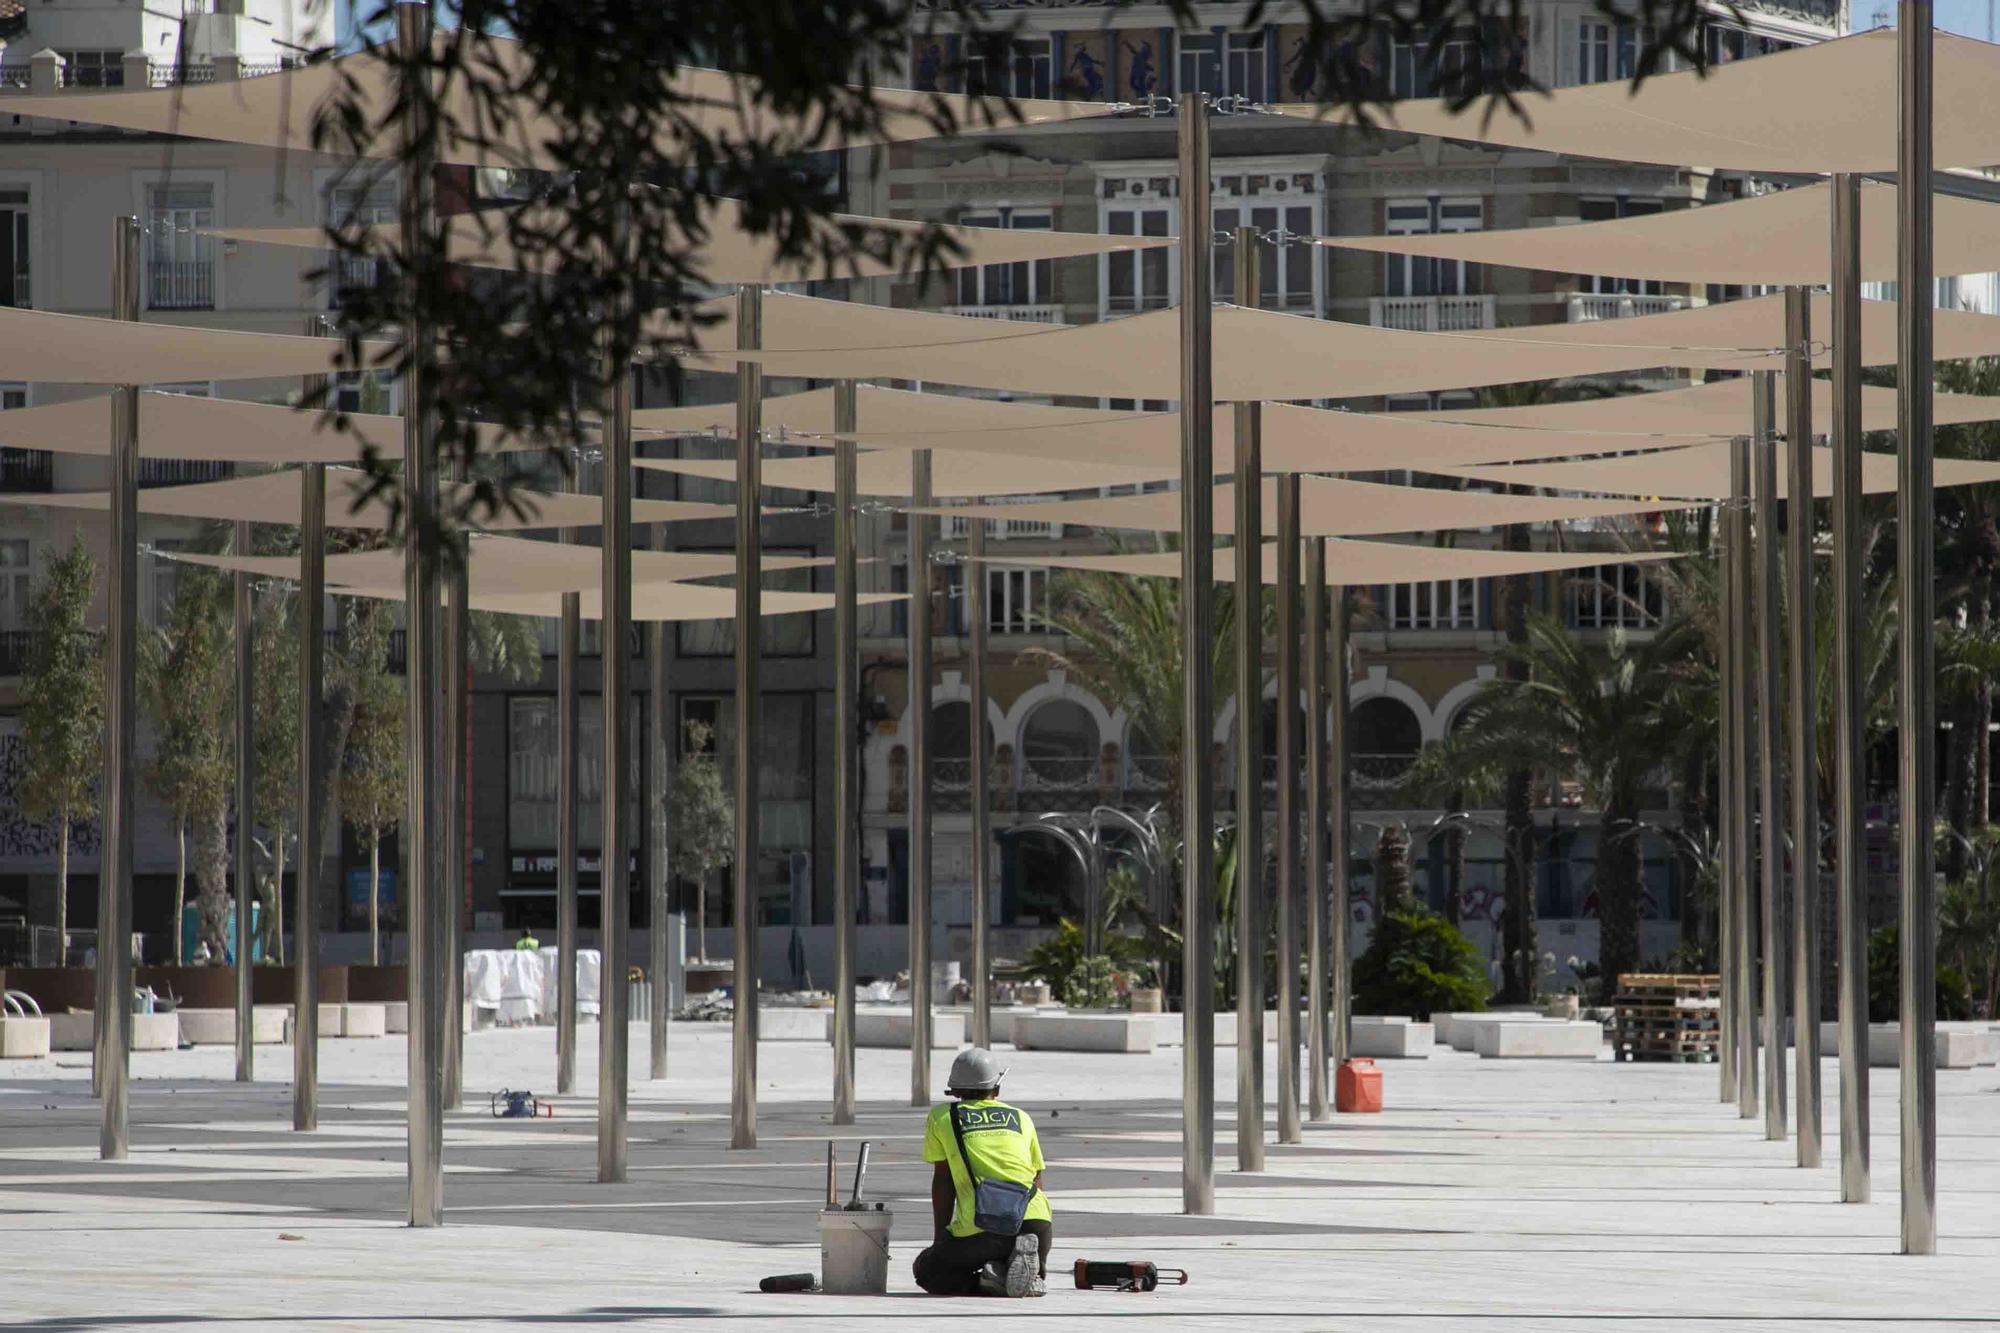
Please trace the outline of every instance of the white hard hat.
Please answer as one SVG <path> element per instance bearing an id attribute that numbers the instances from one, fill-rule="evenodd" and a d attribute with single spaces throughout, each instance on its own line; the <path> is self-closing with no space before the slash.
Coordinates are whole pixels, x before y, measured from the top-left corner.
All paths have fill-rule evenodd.
<path id="1" fill-rule="evenodd" d="M 977 1047 L 970 1047 L 957 1054 L 950 1071 L 947 1086 L 948 1091 L 971 1091 L 997 1088 L 1008 1070 L 990 1050 Z"/>

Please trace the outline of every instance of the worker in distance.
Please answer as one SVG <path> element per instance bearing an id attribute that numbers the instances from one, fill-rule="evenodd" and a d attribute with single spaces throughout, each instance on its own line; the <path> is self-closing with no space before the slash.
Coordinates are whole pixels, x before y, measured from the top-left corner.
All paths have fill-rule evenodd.
<path id="1" fill-rule="evenodd" d="M 934 1240 L 914 1261 L 914 1277 L 920 1287 L 931 1295 L 1043 1296 L 1046 1291 L 1046 1265 L 1052 1241 L 1051 1209 L 1041 1185 L 1045 1166 L 1034 1124 L 1026 1112 L 997 1099 L 1005 1069 L 991 1051 L 975 1047 L 960 1052 L 952 1065 L 946 1090 L 951 1100 L 932 1109 L 927 1118 L 923 1157 L 934 1164 L 932 1191 Z"/>

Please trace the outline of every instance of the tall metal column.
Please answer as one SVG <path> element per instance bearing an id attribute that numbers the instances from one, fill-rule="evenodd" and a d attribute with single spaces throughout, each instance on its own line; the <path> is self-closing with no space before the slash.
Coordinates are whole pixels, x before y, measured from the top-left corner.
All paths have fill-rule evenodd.
<path id="1" fill-rule="evenodd" d="M 419 521 L 405 524 L 407 741 L 407 795 L 401 835 L 405 848 L 409 960 L 408 1119 L 409 1220 L 412 1226 L 439 1226 L 443 1220 L 443 952 L 437 903 L 441 866 L 437 759 L 441 740 L 438 715 L 439 561 L 425 546 Z M 428 4 L 406 0 L 395 9 L 401 78 L 413 85 L 400 94 L 403 150 L 399 205 L 402 248 L 407 255 L 435 252 L 435 141 L 429 126 L 431 108 L 423 66 L 433 20 Z M 404 514 L 414 517 L 437 512 L 438 480 L 433 401 L 437 350 L 426 328 L 408 329 L 408 362 L 404 375 Z M 416 275 L 406 271 L 403 282 L 414 305 Z"/>
<path id="2" fill-rule="evenodd" d="M 856 554 L 857 447 L 852 435 L 858 428 L 856 385 L 851 379 L 835 385 L 834 591 L 835 763 L 834 775 L 835 835 L 834 902 L 835 1001 L 833 1023 L 833 1121 L 844 1126 L 855 1123 L 856 916 L 860 889 L 859 718 L 858 573 Z"/>
<path id="3" fill-rule="evenodd" d="M 1792 955 L 1797 1165 L 1816 1168 L 1821 1162 L 1818 924 L 1819 819 L 1817 749 L 1817 666 L 1814 640 L 1816 533 L 1814 494 L 1809 292 L 1802 286 L 1786 288 L 1787 571 L 1789 590 L 1790 727 L 1792 863 Z"/>
<path id="4" fill-rule="evenodd" d="M 295 981 L 293 1125 L 300 1132 L 318 1128 L 318 1067 L 317 1034 L 320 892 L 325 761 L 323 739 L 325 557 L 326 479 L 324 464 L 308 464 L 301 470 L 300 721 L 297 895 L 293 914 Z M 247 523 L 238 529 L 247 537 Z"/>
<path id="5" fill-rule="evenodd" d="M 1213 773 L 1206 754 L 1212 725 L 1213 517 L 1212 231 L 1209 129 L 1205 101 L 1200 93 L 1182 93 L 1178 103 L 1179 256 L 1182 300 L 1180 317 L 1182 569 L 1183 766 L 1182 859 L 1183 985 L 1183 1207 L 1189 1215 L 1214 1212 L 1214 1056 L 1213 1023 L 1214 902 L 1212 833 L 1214 822 Z"/>
<path id="6" fill-rule="evenodd" d="M 1236 639 L 1236 814 L 1238 843 L 1236 863 L 1237 1103 L 1237 1162 L 1240 1171 L 1264 1170 L 1263 1033 L 1264 993 L 1262 964 L 1267 916 L 1264 877 L 1263 759 L 1261 713 L 1263 672 L 1261 403 L 1240 401 L 1234 405 L 1234 459 Z M 1255 229 L 1239 226 L 1233 234 L 1235 287 L 1239 303 L 1255 306 L 1260 278 Z M 1188 736 L 1190 756 L 1201 754 L 1205 732 Z"/>
<path id="7" fill-rule="evenodd" d="M 1303 898 L 1307 923 L 1307 1078 L 1308 1116 L 1317 1123 L 1330 1115 L 1328 1063 L 1330 1048 L 1327 996 L 1328 979 L 1327 804 L 1326 720 L 1328 704 L 1327 624 L 1325 538 L 1315 537 L 1306 542 L 1306 585 L 1305 700 L 1306 854 Z"/>
<path id="8" fill-rule="evenodd" d="M 440 769 L 444 817 L 441 831 L 443 876 L 440 897 L 444 964 L 443 1025 L 444 1105 L 447 1110 L 461 1109 L 463 1081 L 463 952 L 464 916 L 469 899 L 469 790 L 468 781 L 470 625 L 467 604 L 469 594 L 468 545 L 463 536 L 456 541 L 456 559 L 444 580 L 446 587 L 441 649 L 443 741 Z M 463 465 L 453 468 L 454 479 L 464 479 Z"/>
<path id="9" fill-rule="evenodd" d="M 107 577 L 107 668 L 105 766 L 102 807 L 105 833 L 101 856 L 97 956 L 96 1074 L 102 1101 L 101 1158 L 120 1161 L 128 1155 L 128 1083 L 131 1030 L 133 820 L 136 814 L 137 503 L 139 387 L 127 385 L 116 388 L 112 397 L 110 543 Z M 139 319 L 140 223 L 129 215 L 115 221 L 111 261 L 113 317 L 133 322 Z"/>
<path id="10" fill-rule="evenodd" d="M 908 945 L 912 1018 L 911 1059 L 911 1106 L 927 1106 L 930 1094 L 932 845 L 930 724 L 933 651 L 930 582 L 930 516 L 912 512 L 907 517 L 909 603 L 908 608 L 908 695 L 906 731 L 910 746 L 908 788 Z M 932 458 L 929 450 L 916 450 L 911 457 L 913 508 L 932 504 Z"/>
<path id="11" fill-rule="evenodd" d="M 235 636 L 236 682 L 235 714 L 236 736 L 234 801 L 237 814 L 234 853 L 236 888 L 236 1080 L 243 1083 L 254 1080 L 254 989 L 251 953 L 254 939 L 250 921 L 256 899 L 254 829 L 254 616 L 251 575 L 241 570 L 234 575 L 233 631 Z M 234 549 L 239 556 L 252 554 L 251 524 L 239 521 L 234 528 Z M 295 1049 L 303 1045 L 295 1036 Z"/>
<path id="12" fill-rule="evenodd" d="M 744 361 L 737 368 L 736 436 L 737 440 L 735 678 L 736 755 L 733 788 L 736 822 L 733 868 L 733 976 L 735 1001 L 732 1023 L 731 1147 L 744 1150 L 757 1144 L 756 1086 L 759 983 L 756 874 L 760 849 L 759 756 L 761 733 L 761 418 L 763 379 L 761 362 Z M 763 289 L 752 284 L 738 287 L 736 317 L 739 349 L 761 348 Z"/>
<path id="13" fill-rule="evenodd" d="M 1718 1060 L 1721 1103 L 1737 1101 L 1736 1021 L 1738 1002 L 1735 967 L 1735 892 L 1741 831 L 1736 821 L 1733 686 L 1739 644 L 1733 633 L 1734 562 L 1741 556 L 1734 544 L 1734 504 L 1726 503 L 1717 509 L 1718 584 L 1717 605 L 1718 727 L 1718 812 L 1717 939 L 1722 998 L 1719 1015 Z"/>
<path id="14" fill-rule="evenodd" d="M 1730 654 L 1731 780 L 1735 827 L 1733 878 L 1733 949 L 1737 1092 L 1739 1118 L 1754 1119 L 1758 1108 L 1756 960 L 1757 952 L 1753 929 L 1756 894 L 1754 879 L 1755 855 L 1751 683 L 1754 665 L 1750 606 L 1754 554 L 1751 547 L 1750 482 L 1755 439 L 1748 435 L 1733 439 L 1730 458 L 1731 498 L 1729 509 Z"/>
<path id="15" fill-rule="evenodd" d="M 1329 953 L 1331 1028 L 1327 1060 L 1335 1069 L 1348 1058 L 1351 1047 L 1351 1016 L 1352 962 L 1350 937 L 1349 770 L 1347 741 L 1350 683 L 1349 648 L 1349 618 L 1345 585 L 1330 588 L 1333 601 L 1329 613 L 1326 658 L 1331 684 L 1327 717 L 1329 778 L 1327 793 L 1328 853 L 1331 870 Z"/>
<path id="16" fill-rule="evenodd" d="M 1786 819 L 1782 777 L 1783 734 L 1782 647 L 1780 632 L 1779 548 L 1776 519 L 1778 478 L 1773 375 L 1754 371 L 1752 392 L 1756 429 L 1755 515 L 1757 663 L 1756 733 L 1758 746 L 1762 1008 L 1761 1030 L 1767 1085 L 1764 1104 L 1766 1139 L 1781 1140 L 1786 1136 L 1785 1004 L 1784 870 Z"/>
<path id="17" fill-rule="evenodd" d="M 1297 921 L 1299 853 L 1298 793 L 1300 778 L 1299 700 L 1300 482 L 1297 474 L 1288 472 L 1277 478 L 1277 608 L 1275 621 L 1277 705 L 1277 778 L 1275 798 L 1277 869 L 1275 880 L 1277 1112 L 1277 1140 L 1282 1144 L 1302 1141 L 1298 1081 L 1299 1037 L 1299 956 Z"/>
<path id="18" fill-rule="evenodd" d="M 568 1095 L 575 1091 L 580 997 L 576 993 L 579 917 L 579 772 L 580 706 L 578 672 L 581 626 L 579 593 L 567 593 L 562 596 L 558 635 L 557 692 L 557 947 L 558 953 L 557 1092 Z M 565 529 L 562 538 L 565 543 L 576 543 L 577 530 Z"/>
<path id="19" fill-rule="evenodd" d="M 649 1062 L 649 1077 L 657 1081 L 668 1077 L 668 1034 L 670 1018 L 670 828 L 667 814 L 675 735 L 672 723 L 668 671 L 669 622 L 656 619 L 646 628 L 649 702 L 647 747 L 648 851 L 646 858 L 648 892 Z M 653 524 L 652 549 L 658 553 L 667 550 L 667 524 Z"/>
<path id="20" fill-rule="evenodd" d="M 1835 793 L 1841 1163 L 1842 1200 L 1868 1202 L 1870 1185 L 1867 1025 L 1868 1014 L 1865 789 L 1865 690 L 1862 661 L 1863 580 L 1860 511 L 1862 502 L 1860 205 L 1858 176 L 1843 174 L 1832 177 L 1833 224 L 1831 278 L 1832 328 L 1832 538 L 1835 591 Z"/>
<path id="21" fill-rule="evenodd" d="M 1935 798 L 1933 663 L 1934 574 L 1933 417 L 1933 143 L 1932 6 L 1929 0 L 1898 0 L 1899 124 L 1898 160 L 1898 406 L 1897 573 L 1900 614 L 1899 683 L 1900 1025 L 1900 1154 L 1902 1251 L 1926 1255 L 1936 1251 L 1936 1073 L 1934 1045 L 1937 917 L 1932 845 Z"/>
<path id="22" fill-rule="evenodd" d="M 979 517 L 968 517 L 968 554 L 971 558 L 965 569 L 969 639 L 966 679 L 971 695 L 970 728 L 972 855 L 971 931 L 972 1045 L 989 1048 L 991 1042 L 991 989 L 989 941 L 991 873 L 990 786 L 991 761 L 985 662 L 988 645 L 988 576 L 984 556 L 987 521 Z M 1092 922 L 1102 924 L 1101 900 Z"/>
<path id="23" fill-rule="evenodd" d="M 601 535 L 603 566 L 600 618 L 601 730 L 603 758 L 600 809 L 600 990 L 597 1139 L 599 1183 L 620 1183 L 627 1179 L 627 1121 L 629 1090 L 629 993 L 627 958 L 630 921 L 629 857 L 634 841 L 631 824 L 633 715 L 630 638 L 632 615 L 633 386 L 630 368 L 621 353 L 605 360 Z M 753 1015 L 755 990 L 738 991 L 739 1003 L 747 993 Z M 613 320 L 623 322 L 629 312 L 621 307 L 612 313 Z"/>

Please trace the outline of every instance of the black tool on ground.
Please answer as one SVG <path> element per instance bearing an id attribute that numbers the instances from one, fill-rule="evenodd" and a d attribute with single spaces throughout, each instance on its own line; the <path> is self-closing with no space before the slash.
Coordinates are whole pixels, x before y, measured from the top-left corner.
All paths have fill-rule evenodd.
<path id="1" fill-rule="evenodd" d="M 1074 1266 L 1074 1281 L 1077 1289 L 1095 1289 L 1128 1292 L 1151 1292 L 1164 1282 L 1174 1285 L 1186 1285 L 1189 1276 L 1184 1269 L 1162 1269 L 1150 1261 L 1093 1261 L 1078 1258 Z"/>
<path id="2" fill-rule="evenodd" d="M 817 1279 L 813 1273 L 797 1273 L 764 1277 L 759 1284 L 759 1291 L 766 1293 L 794 1293 L 814 1291 L 817 1287 Z"/>
<path id="3" fill-rule="evenodd" d="M 554 1106 L 541 1103 L 530 1090 L 502 1090 L 492 1095 L 490 1109 L 494 1118 L 521 1118 L 552 1117 Z"/>
<path id="4" fill-rule="evenodd" d="M 868 1211 L 867 1205 L 862 1202 L 863 1185 L 871 1148 L 871 1142 L 863 1140 L 860 1145 L 856 1173 L 851 1198 L 843 1211 Z"/>

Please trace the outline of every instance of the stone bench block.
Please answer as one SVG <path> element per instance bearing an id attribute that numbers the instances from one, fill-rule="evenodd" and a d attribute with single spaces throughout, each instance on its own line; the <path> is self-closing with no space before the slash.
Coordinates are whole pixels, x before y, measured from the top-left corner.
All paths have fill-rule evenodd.
<path id="1" fill-rule="evenodd" d="M 170 1051 L 178 1048 L 181 1038 L 180 1015 L 176 1012 L 132 1015 L 131 1050 L 136 1051 Z M 52 1049 L 64 1051 L 86 1051 L 94 1049 L 94 1015 L 88 1011 L 49 1015 Z"/>
<path id="2" fill-rule="evenodd" d="M 51 1052 L 51 1020 L 46 1017 L 20 1017 L 0 1017 L 0 1059 L 45 1059 Z"/>
<path id="3" fill-rule="evenodd" d="M 181 1039 L 195 1045 L 233 1045 L 236 1038 L 236 1010 L 232 1008 L 185 1008 L 178 1011 Z M 252 1008 L 252 1039 L 254 1044 L 278 1044 L 284 1041 L 289 1014 L 283 1007 L 258 1005 Z"/>
<path id="4" fill-rule="evenodd" d="M 90 1012 L 64 1012 L 47 1015 L 51 1028 L 51 1049 L 58 1051 L 88 1051 L 93 1049 L 94 1039 L 94 1015 Z"/>
<path id="5" fill-rule="evenodd" d="M 1474 1026 L 1474 1051 L 1482 1058 L 1522 1059 L 1597 1059 L 1604 1047 L 1603 1028 L 1593 1021 L 1563 1022 L 1548 1020 L 1523 1020 L 1510 1016 Z"/>
<path id="6" fill-rule="evenodd" d="M 855 1022 L 855 1039 L 857 1047 L 908 1049 L 912 1038 L 913 1016 L 909 1009 L 858 1009 Z M 957 1050 L 965 1045 L 965 1019 L 963 1015 L 951 1013 L 932 1013 L 932 1049 Z"/>
<path id="7" fill-rule="evenodd" d="M 340 1035 L 350 1038 L 380 1038 L 386 1034 L 386 1006 L 380 1003 L 348 1003 L 338 1006 L 342 1012 Z"/>
<path id="8" fill-rule="evenodd" d="M 1403 1017 L 1377 1017 L 1355 1016 L 1351 1021 L 1350 1055 L 1376 1058 L 1429 1058 L 1434 1048 L 1434 1029 L 1430 1022 L 1419 1023 Z"/>
<path id="9" fill-rule="evenodd" d="M 383 1003 L 385 1022 L 385 1032 L 391 1034 L 405 1034 L 409 1031 L 408 1001 L 390 1001 Z"/>
<path id="10" fill-rule="evenodd" d="M 1156 1021 L 1154 1014 L 1112 1013 L 1066 1013 L 1058 1015 L 1016 1015 L 1013 1026 L 1014 1044 L 1022 1049 L 1119 1053 L 1150 1053 L 1154 1050 Z"/>
<path id="11" fill-rule="evenodd" d="M 758 1037 L 760 1041 L 799 1041 L 826 1042 L 831 1040 L 832 1026 L 832 1011 L 828 1009 L 794 1008 L 760 1008 L 758 1015 Z"/>
<path id="12" fill-rule="evenodd" d="M 340 1037 L 346 1035 L 345 1017 L 345 1006 L 338 1003 L 327 1003 L 323 1002 L 317 1005 L 317 1034 L 319 1038 Z"/>

